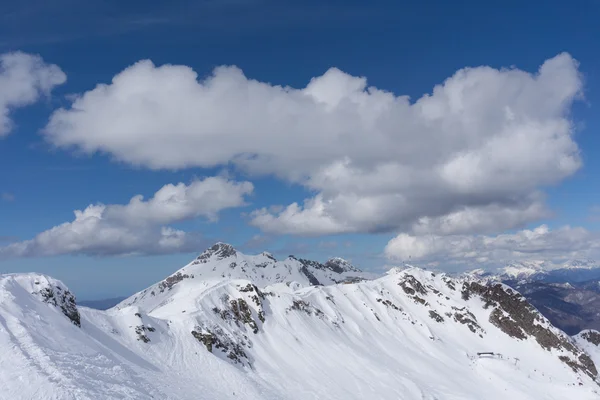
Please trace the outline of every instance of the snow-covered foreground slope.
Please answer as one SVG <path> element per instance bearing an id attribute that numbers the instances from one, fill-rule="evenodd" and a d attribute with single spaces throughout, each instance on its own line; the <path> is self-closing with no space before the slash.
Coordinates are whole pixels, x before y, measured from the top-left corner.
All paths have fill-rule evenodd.
<path id="1" fill-rule="evenodd" d="M 373 280 L 348 279 L 350 267 L 354 279 L 362 274 L 350 266 L 335 270 L 316 263 L 271 260 L 268 266 L 259 266 L 268 255 L 245 256 L 223 245 L 202 254 L 204 262 L 193 263 L 161 282 L 106 311 L 79 308 L 81 327 L 77 325 L 68 300 L 55 302 L 38 293 L 36 281 L 48 287 L 66 289 L 61 283 L 35 274 L 2 276 L 0 287 L 0 399 L 150 399 L 509 399 L 600 399 L 596 366 L 585 350 L 590 342 L 570 338 L 553 327 L 515 291 L 501 284 L 485 284 L 471 278 L 459 280 L 410 267 Z M 306 271 L 327 286 L 311 286 Z"/>

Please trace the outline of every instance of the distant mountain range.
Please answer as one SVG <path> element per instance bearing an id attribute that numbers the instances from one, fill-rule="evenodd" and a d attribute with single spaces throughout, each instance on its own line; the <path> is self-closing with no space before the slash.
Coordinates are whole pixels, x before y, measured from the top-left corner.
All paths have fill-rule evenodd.
<path id="1" fill-rule="evenodd" d="M 503 281 L 538 281 L 558 283 L 575 282 L 583 282 L 595 279 L 600 279 L 600 263 L 593 260 L 572 260 L 559 264 L 554 264 L 547 261 L 527 261 L 511 262 L 505 266 L 492 271 L 485 271 L 481 269 L 474 270 L 467 273 L 473 275 L 496 278 Z"/>

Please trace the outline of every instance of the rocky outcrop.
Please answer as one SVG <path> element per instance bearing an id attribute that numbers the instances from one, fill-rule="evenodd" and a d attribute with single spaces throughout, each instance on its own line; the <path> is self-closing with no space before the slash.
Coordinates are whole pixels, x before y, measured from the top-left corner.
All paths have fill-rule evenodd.
<path id="1" fill-rule="evenodd" d="M 465 301 L 477 295 L 483 302 L 486 309 L 492 308 L 489 318 L 490 322 L 511 337 L 522 340 L 533 337 L 541 347 L 549 351 L 556 350 L 564 353 L 559 358 L 573 369 L 582 371 L 594 379 L 598 373 L 595 365 L 589 356 L 574 345 L 568 336 L 552 326 L 522 295 L 510 288 L 500 283 L 490 283 L 484 284 L 477 281 L 465 281 L 462 287 L 461 295 Z"/>
<path id="2" fill-rule="evenodd" d="M 303 264 L 303 265 L 300 270 L 300 271 L 308 280 L 311 285 L 317 286 L 321 285 L 320 281 L 310 272 L 306 265 Z"/>
<path id="3" fill-rule="evenodd" d="M 53 287 L 49 286 L 41 289 L 33 294 L 39 296 L 43 302 L 50 304 L 60 309 L 64 315 L 70 319 L 72 323 L 79 327 L 81 326 L 81 320 L 79 312 L 76 305 L 76 301 L 75 297 L 68 289 L 64 289 L 59 286 Z"/>
<path id="4" fill-rule="evenodd" d="M 478 323 L 476 318 L 474 314 L 464 307 L 460 308 L 452 306 L 453 313 L 450 313 L 453 317 L 455 321 L 462 324 L 467 326 L 472 333 L 478 333 L 481 338 L 485 332 Z"/>
<path id="5" fill-rule="evenodd" d="M 216 349 L 227 358 L 235 363 L 242 364 L 250 363 L 248 357 L 243 347 L 251 347 L 250 343 L 246 340 L 238 338 L 235 338 L 228 334 L 219 326 L 213 326 L 209 328 L 201 326 L 196 326 L 191 332 L 192 336 L 205 346 L 208 351 L 214 353 Z"/>
<path id="6" fill-rule="evenodd" d="M 412 275 L 406 274 L 402 280 L 398 284 L 406 294 L 410 297 L 417 303 L 427 306 L 429 304 L 424 298 L 418 295 L 426 296 L 428 292 L 424 285 Z"/>
<path id="7" fill-rule="evenodd" d="M 324 267 L 336 273 L 340 274 L 346 272 L 361 272 L 346 260 L 338 257 L 334 257 L 336 258 L 332 258 L 325 262 Z"/>
<path id="8" fill-rule="evenodd" d="M 234 247 L 229 244 L 219 242 L 203 252 L 200 256 L 196 258 L 197 263 L 205 263 L 209 261 L 214 255 L 218 261 L 219 260 L 235 255 L 236 251 Z"/>
<path id="9" fill-rule="evenodd" d="M 292 304 L 287 310 L 288 312 L 293 310 L 297 311 L 301 311 L 309 315 L 313 315 L 323 317 L 324 313 L 319 309 L 315 307 L 309 303 L 303 300 L 293 300 Z"/>
<path id="10" fill-rule="evenodd" d="M 600 346 L 600 332 L 593 330 L 587 330 L 583 332 L 579 334 L 579 336 L 588 342 L 596 346 Z"/>
<path id="11" fill-rule="evenodd" d="M 161 293 L 165 291 L 166 290 L 170 290 L 174 287 L 173 286 L 182 281 L 185 279 L 194 278 L 194 275 L 190 275 L 181 273 L 182 272 L 177 272 L 159 283 L 158 288 Z"/>
<path id="12" fill-rule="evenodd" d="M 146 326 L 144 325 L 139 325 L 134 328 L 135 332 L 138 335 L 137 340 L 145 343 L 149 343 L 151 341 L 147 334 L 147 332 L 155 332 L 155 328 Z"/>
<path id="13" fill-rule="evenodd" d="M 435 311 L 431 310 L 429 312 L 430 319 L 431 318 L 437 322 L 444 322 L 444 318 Z"/>

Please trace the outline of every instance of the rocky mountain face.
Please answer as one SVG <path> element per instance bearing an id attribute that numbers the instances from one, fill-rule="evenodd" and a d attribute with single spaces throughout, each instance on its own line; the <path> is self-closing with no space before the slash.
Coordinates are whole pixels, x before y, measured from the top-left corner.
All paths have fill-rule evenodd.
<path id="1" fill-rule="evenodd" d="M 177 272 L 106 311 L 74 306 L 80 316 L 79 325 L 74 320 L 67 289 L 60 282 L 33 274 L 0 277 L 0 385 L 5 398 L 78 399 L 116 398 L 129 399 L 315 399 L 492 399 L 597 399 L 600 395 L 598 372 L 600 333 L 590 330 L 571 338 L 551 324 L 529 301 L 508 285 L 471 276 L 456 278 L 415 268 L 394 269 L 384 276 L 373 280 L 343 260 L 335 259 L 322 263 L 290 257 L 278 262 L 268 252 L 253 256 L 244 255 L 228 245 L 219 242 Z M 51 282 L 53 296 L 43 289 Z"/>
<path id="2" fill-rule="evenodd" d="M 570 335 L 574 335 L 585 329 L 595 329 L 600 330 L 600 280 L 592 280 L 587 282 L 559 283 L 552 283 L 537 281 L 506 282 L 512 285 L 519 291 L 546 317 L 555 325 Z"/>
<path id="3" fill-rule="evenodd" d="M 0 275 L 0 287 L 7 288 L 12 288 L 12 290 L 22 290 L 29 294 L 38 300 L 49 305 L 59 311 L 71 321 L 76 326 L 80 327 L 80 315 L 76 303 L 76 298 L 62 282 L 47 276 L 40 274 L 31 273 L 29 274 L 14 274 Z"/>
<path id="4" fill-rule="evenodd" d="M 538 310 L 556 326 L 569 334 L 574 335 L 585 329 L 600 329 L 600 264 L 592 260 L 573 260 L 560 265 L 552 265 L 544 261 L 532 262 L 516 262 L 492 272 L 480 270 L 471 271 L 467 276 L 475 276 L 488 281 L 502 282 L 514 288 L 524 295 Z"/>

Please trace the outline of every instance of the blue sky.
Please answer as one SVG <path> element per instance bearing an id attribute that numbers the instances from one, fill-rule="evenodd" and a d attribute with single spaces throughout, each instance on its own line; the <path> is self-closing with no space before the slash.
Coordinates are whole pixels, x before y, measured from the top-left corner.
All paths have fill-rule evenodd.
<path id="1" fill-rule="evenodd" d="M 226 241 L 249 253 L 268 250 L 281 257 L 291 254 L 323 260 L 333 255 L 347 258 L 363 269 L 379 270 L 410 257 L 415 263 L 450 269 L 499 265 L 509 260 L 542 259 L 559 263 L 569 258 L 598 258 L 600 218 L 599 157 L 600 56 L 595 46 L 600 36 L 600 3 L 592 0 L 499 3 L 426 1 L 410 5 L 387 1 L 274 2 L 254 0 L 155 2 L 57 2 L 27 1 L 0 4 L 0 54 L 17 54 L 31 87 L 23 89 L 0 80 L 0 103 L 12 124 L 0 132 L 0 272 L 39 271 L 60 278 L 84 299 L 126 295 L 170 274 L 215 240 Z M 47 233 L 49 229 L 74 221 L 74 212 L 95 204 L 106 205 L 84 236 L 74 224 Z M 175 190 L 181 211 L 159 200 L 122 208 L 137 194 L 147 201 L 165 185 L 184 185 Z M 35 96 L 24 102 L 18 95 L 28 88 Z M 136 243 L 113 239 L 120 234 L 134 236 Z M 379 91 L 370 93 L 361 83 L 360 76 Z M 166 246 L 157 245 L 165 236 L 163 228 L 171 229 Z M 235 65 L 239 70 L 213 68 Z"/>

